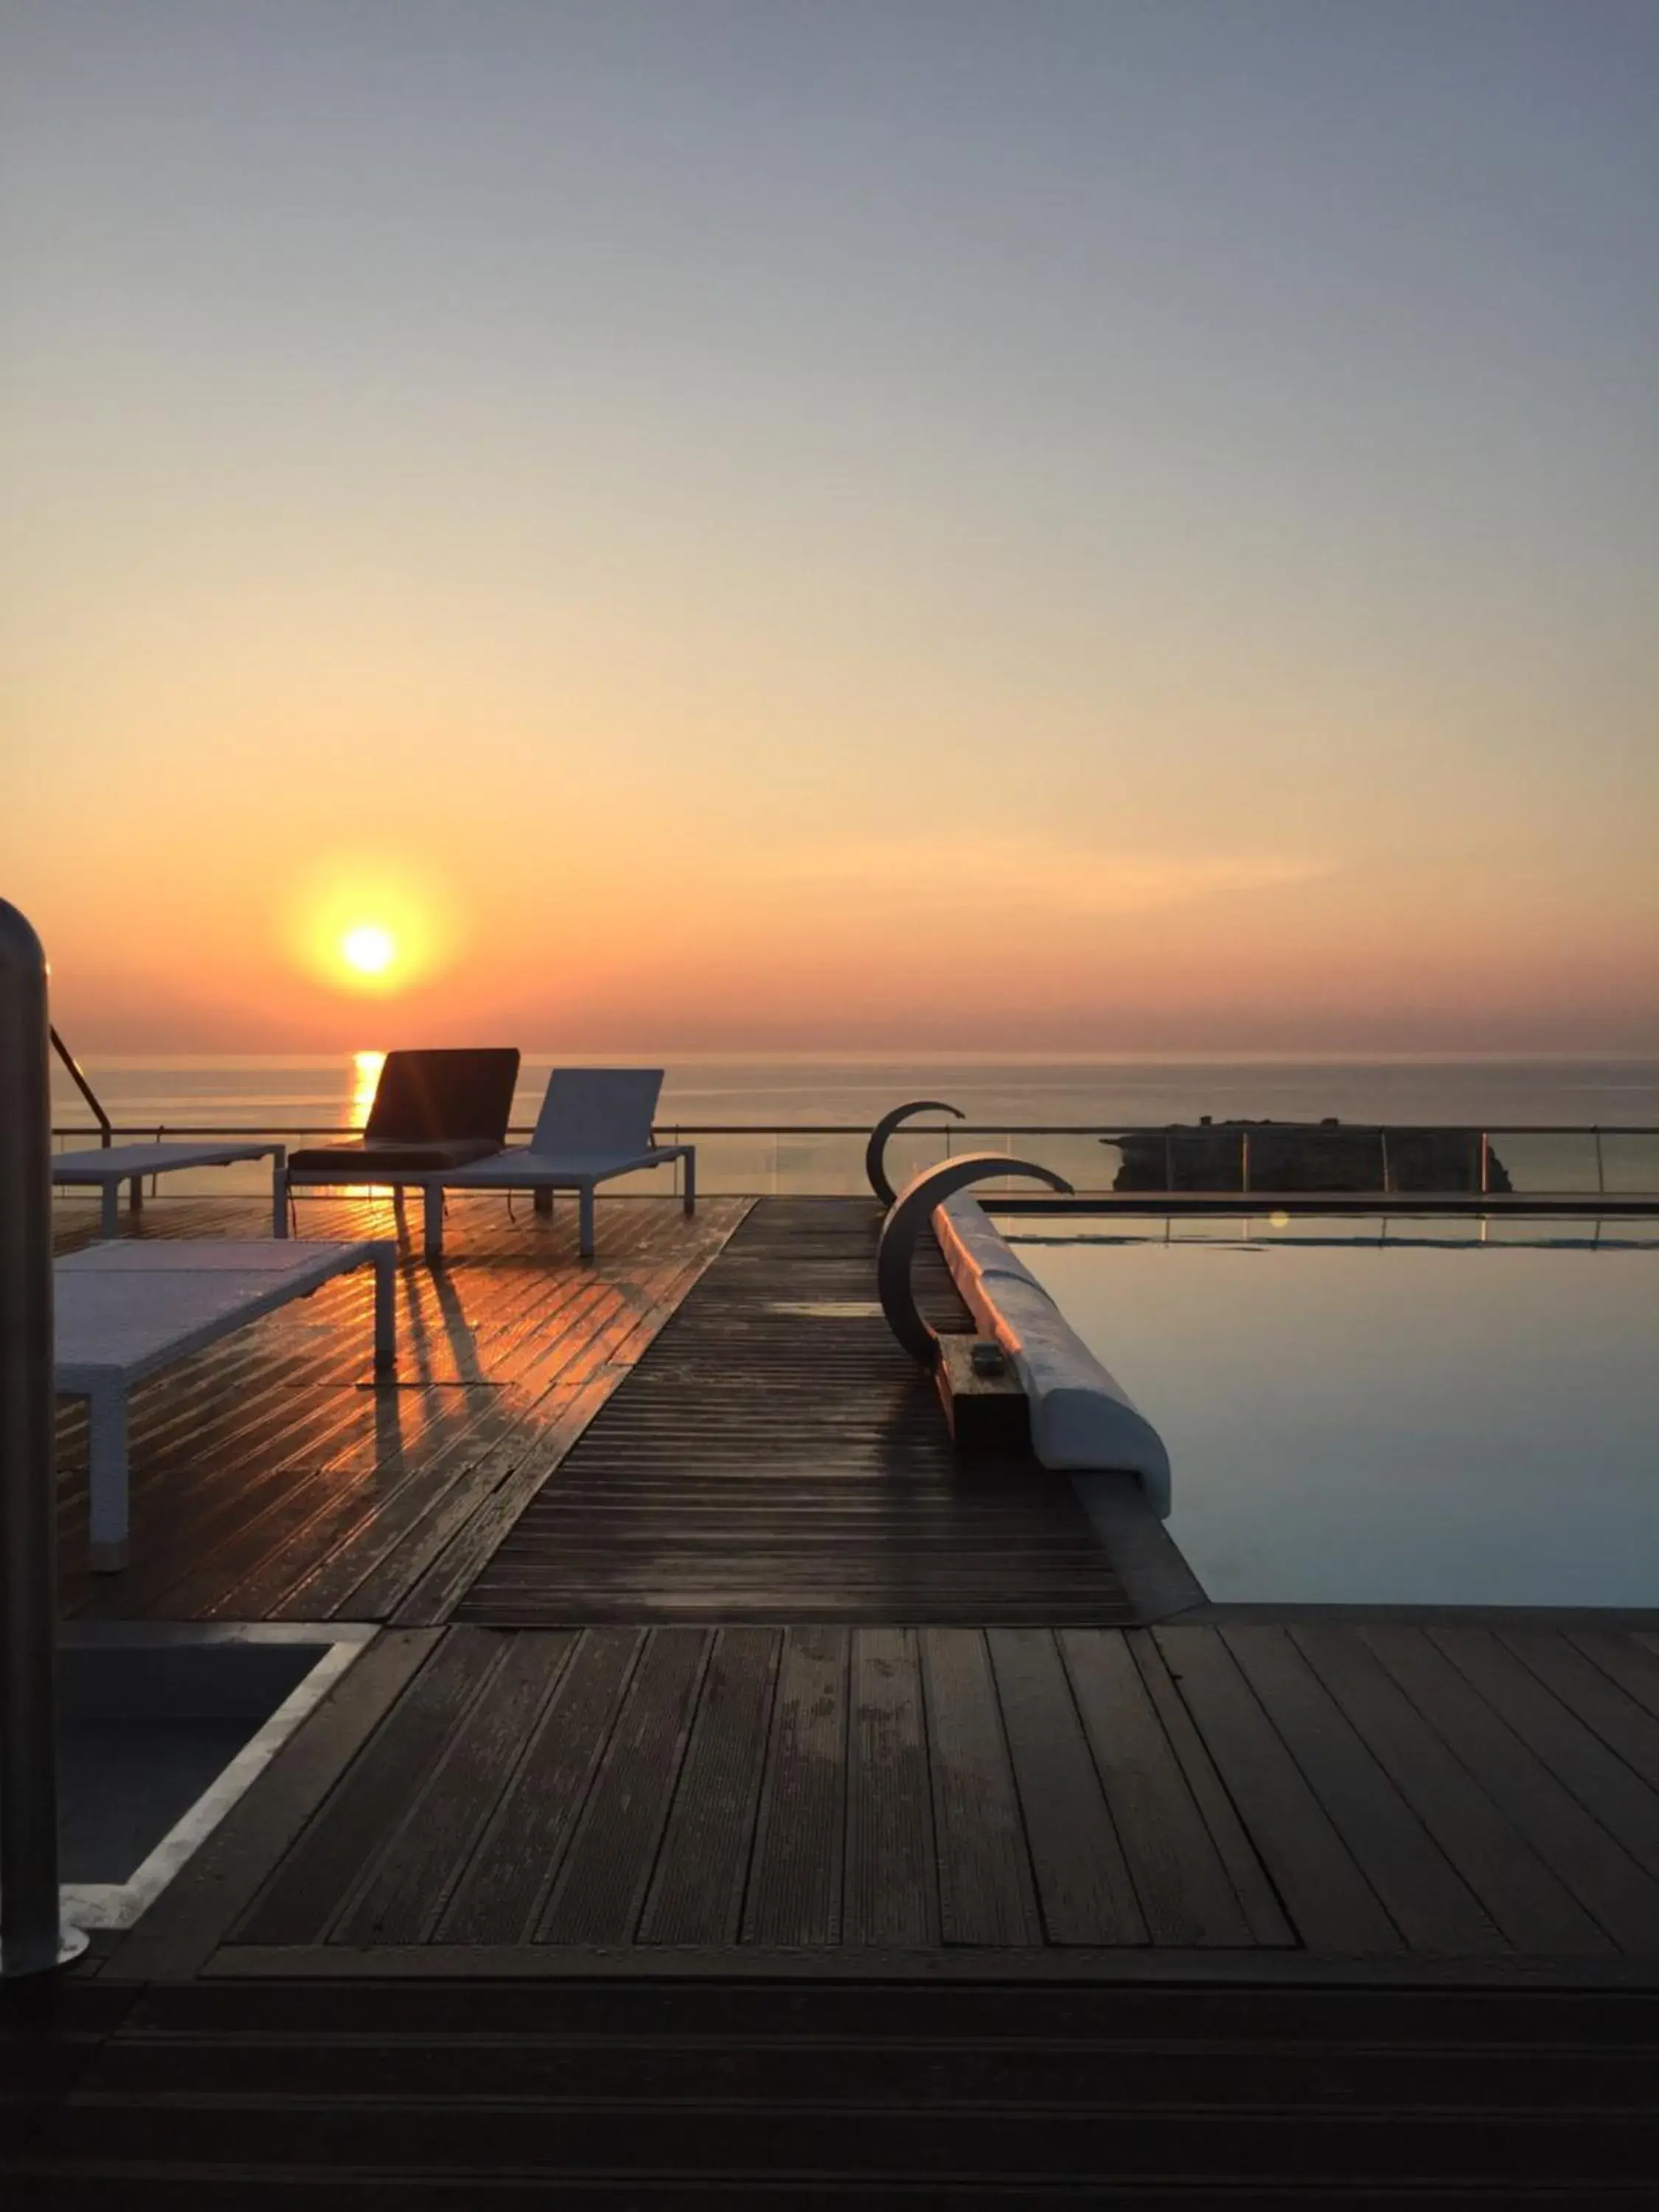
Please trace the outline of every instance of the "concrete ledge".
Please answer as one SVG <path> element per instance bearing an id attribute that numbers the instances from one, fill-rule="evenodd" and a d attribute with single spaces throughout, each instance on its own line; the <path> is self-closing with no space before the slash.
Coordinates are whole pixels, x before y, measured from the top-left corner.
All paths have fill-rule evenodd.
<path id="1" fill-rule="evenodd" d="M 1062 1472 L 1127 1472 L 1138 1476 L 1155 1513 L 1163 1519 L 1170 1510 L 1170 1464 L 1162 1439 L 1116 1381 L 1073 1330 L 1047 1291 L 1015 1255 L 971 1194 L 959 1193 L 935 1208 L 933 1224 L 947 1265 L 981 1333 L 996 1338 L 1012 1358 L 1030 1401 L 1033 1449 L 1041 1465 Z"/>

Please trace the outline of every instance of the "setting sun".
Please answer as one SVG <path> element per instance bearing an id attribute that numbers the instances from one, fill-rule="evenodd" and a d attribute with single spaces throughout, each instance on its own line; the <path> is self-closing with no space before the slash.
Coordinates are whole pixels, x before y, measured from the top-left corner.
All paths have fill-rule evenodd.
<path id="1" fill-rule="evenodd" d="M 287 962 L 334 994 L 382 998 L 425 988 L 452 965 L 460 951 L 462 934 L 444 884 L 430 866 L 417 872 L 406 860 L 358 851 L 316 857 L 288 885 L 275 920 Z"/>
<path id="2" fill-rule="evenodd" d="M 349 930 L 341 941 L 341 954 L 349 967 L 365 975 L 381 975 L 391 967 L 397 957 L 397 945 L 390 931 L 377 925 L 362 925 Z"/>

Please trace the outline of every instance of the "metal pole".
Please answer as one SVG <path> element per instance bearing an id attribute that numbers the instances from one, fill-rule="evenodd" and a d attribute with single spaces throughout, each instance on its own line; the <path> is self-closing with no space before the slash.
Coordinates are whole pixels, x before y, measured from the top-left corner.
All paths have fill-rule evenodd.
<path id="1" fill-rule="evenodd" d="M 73 1079 L 99 1125 L 100 1146 L 108 1149 L 112 1142 L 112 1124 L 109 1117 L 76 1060 L 68 1049 L 56 1029 L 49 1029 L 50 1042 Z"/>
<path id="2" fill-rule="evenodd" d="M 57 1579 L 54 1467 L 53 1295 L 46 964 L 40 941 L 23 915 L 0 900 L 0 1972 L 9 1978 L 52 1968 L 85 1948 L 85 1936 L 59 1924 L 56 1685 Z"/>

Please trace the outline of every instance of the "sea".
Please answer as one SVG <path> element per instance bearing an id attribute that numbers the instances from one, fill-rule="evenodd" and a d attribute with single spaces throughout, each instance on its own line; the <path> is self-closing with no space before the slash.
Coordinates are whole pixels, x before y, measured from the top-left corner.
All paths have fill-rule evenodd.
<path id="1" fill-rule="evenodd" d="M 660 1118 L 665 1123 L 775 1127 L 849 1123 L 864 1127 L 907 1097 L 939 1097 L 978 1124 L 1149 1126 L 1201 1117 L 1476 1125 L 1659 1126 L 1659 1059 L 1430 1058 L 985 1057 L 960 1054 L 722 1056 L 665 1054 Z M 113 1120 L 146 1131 L 194 1126 L 338 1129 L 360 1121 L 382 1055 L 370 1051 L 326 1055 L 128 1056 L 88 1060 L 85 1071 Z M 514 1119 L 531 1122 L 551 1066 L 617 1064 L 616 1051 L 526 1056 Z M 88 1115 L 64 1071 L 54 1066 L 54 1119 L 85 1122 Z M 651 1054 L 636 1054 L 629 1064 L 658 1064 Z"/>
<path id="2" fill-rule="evenodd" d="M 757 1134 L 699 1138 L 700 1180 L 706 1190 L 850 1190 L 863 1187 L 858 1139 L 808 1134 L 830 1124 L 862 1130 L 896 1103 L 918 1097 L 945 1101 L 985 1133 L 979 1143 L 1046 1159 L 1085 1188 L 1101 1187 L 1107 1158 L 1092 1139 L 1018 1139 L 1012 1133 L 1060 1124 L 1103 1129 L 1236 1118 L 1487 1127 L 1648 1128 L 1650 1138 L 1510 1138 L 1497 1144 L 1517 1188 L 1659 1190 L 1659 1058 L 1256 1057 L 794 1054 L 627 1054 L 631 1064 L 665 1066 L 659 1129 L 746 1129 Z M 113 1121 L 137 1137 L 207 1129 L 325 1134 L 362 1124 L 383 1055 L 367 1049 L 329 1054 L 88 1058 L 84 1070 Z M 551 1066 L 617 1064 L 623 1054 L 575 1049 L 525 1057 L 513 1121 L 532 1124 Z M 54 1066 L 54 1114 L 61 1145 L 85 1141 L 92 1120 L 64 1069 Z M 895 1146 L 892 1167 L 909 1172 L 931 1153 L 921 1139 Z"/>

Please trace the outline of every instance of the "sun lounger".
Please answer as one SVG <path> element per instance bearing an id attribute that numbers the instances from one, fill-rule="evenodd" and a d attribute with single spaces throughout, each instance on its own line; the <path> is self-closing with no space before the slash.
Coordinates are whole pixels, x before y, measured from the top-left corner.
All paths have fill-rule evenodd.
<path id="1" fill-rule="evenodd" d="M 385 1370 L 395 1364 L 395 1244 L 380 1241 L 298 1243 L 290 1241 L 135 1243 L 125 1240 L 92 1246 L 55 1263 L 55 1378 L 58 1393 L 89 1400 L 91 1565 L 94 1571 L 112 1571 L 126 1565 L 128 1541 L 127 1397 L 133 1384 L 343 1273 L 366 1264 L 375 1267 L 374 1366 Z"/>
<path id="2" fill-rule="evenodd" d="M 392 1051 L 386 1056 L 362 1141 L 305 1149 L 291 1153 L 287 1163 L 284 1188 L 419 1185 L 425 1173 L 459 1166 L 497 1153 L 504 1143 L 520 1060 L 516 1048 Z"/>
<path id="3" fill-rule="evenodd" d="M 284 1146 L 269 1143 L 167 1143 L 156 1142 L 80 1150 L 55 1154 L 52 1162 L 53 1183 L 67 1186 L 94 1185 L 101 1187 L 101 1235 L 113 1238 L 118 1231 L 118 1189 L 124 1181 L 131 1182 L 133 1210 L 142 1205 L 141 1179 L 145 1176 L 267 1158 L 272 1160 L 272 1226 L 275 1237 L 287 1236 L 285 1188 L 286 1151 Z"/>
<path id="4" fill-rule="evenodd" d="M 690 1213 L 696 1205 L 696 1148 L 690 1145 L 653 1145 L 651 1126 L 663 1079 L 662 1069 L 555 1069 L 529 1146 L 509 1148 L 466 1166 L 424 1176 L 426 1253 L 436 1257 L 441 1250 L 444 1191 L 529 1190 L 542 1197 L 561 1188 L 577 1191 L 579 1201 L 579 1250 L 586 1258 L 594 1251 L 594 1192 L 599 1182 L 679 1159 L 684 1162 L 684 1208 Z"/>

